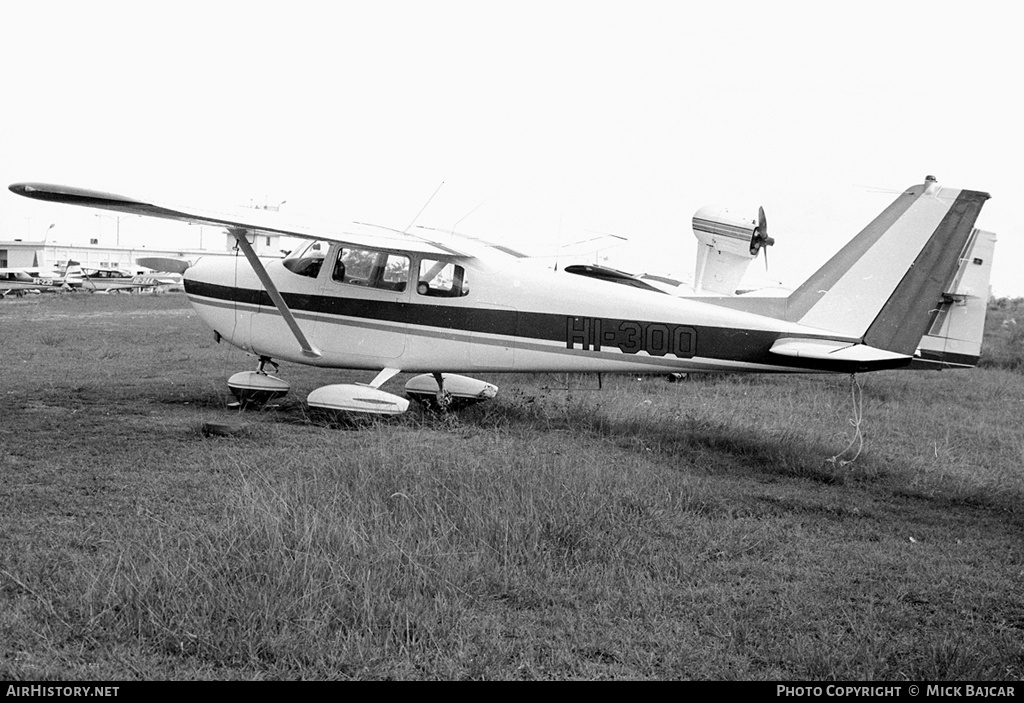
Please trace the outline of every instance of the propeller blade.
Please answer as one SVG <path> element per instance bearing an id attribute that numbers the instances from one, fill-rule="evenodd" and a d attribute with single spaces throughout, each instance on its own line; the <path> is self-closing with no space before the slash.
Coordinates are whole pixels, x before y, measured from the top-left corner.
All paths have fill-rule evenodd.
<path id="1" fill-rule="evenodd" d="M 759 207 L 758 220 L 754 234 L 751 241 L 750 253 L 756 257 L 758 251 L 774 244 L 774 240 L 768 236 L 768 232 L 766 216 L 763 207 Z"/>

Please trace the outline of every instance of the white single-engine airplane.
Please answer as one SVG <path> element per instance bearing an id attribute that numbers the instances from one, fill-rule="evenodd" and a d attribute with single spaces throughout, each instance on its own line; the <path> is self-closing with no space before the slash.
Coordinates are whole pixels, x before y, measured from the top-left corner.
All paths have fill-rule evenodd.
<path id="1" fill-rule="evenodd" d="M 0 299 L 11 293 L 20 296 L 26 293 L 38 293 L 52 289 L 59 284 L 60 276 L 57 272 L 39 267 L 21 267 L 17 268 L 0 268 Z"/>
<path id="2" fill-rule="evenodd" d="M 76 263 L 72 267 L 70 263 L 62 279 L 71 289 L 102 293 L 111 293 L 139 291 L 146 288 L 154 289 L 160 286 L 166 286 L 181 282 L 181 274 L 161 274 L 145 267 L 137 267 L 133 270 L 109 268 L 84 267 Z"/>
<path id="3" fill-rule="evenodd" d="M 185 271 L 185 293 L 217 337 L 259 357 L 259 370 L 234 374 L 228 384 L 237 395 L 256 394 L 267 397 L 286 393 L 290 384 L 264 371 L 276 359 L 330 368 L 364 369 L 378 372 L 369 384 L 335 384 L 315 389 L 306 400 L 312 408 L 394 415 L 408 408 L 408 400 L 379 388 L 399 372 L 421 372 L 405 386 L 413 398 L 487 399 L 495 395 L 496 387 L 452 372 L 581 372 L 616 373 L 739 372 L 864 372 L 909 366 L 945 301 L 945 288 L 957 271 L 988 193 L 944 188 L 932 178 L 908 189 L 789 297 L 677 297 L 652 287 L 619 286 L 584 275 L 549 270 L 508 249 L 453 234 L 443 242 L 361 223 L 332 230 L 289 224 L 280 212 L 247 209 L 224 213 L 76 188 L 36 183 L 11 184 L 10 191 L 30 198 L 228 228 L 248 264 L 239 257 L 203 257 Z M 250 243 L 251 237 L 278 234 L 308 240 L 283 259 L 259 260 Z"/>

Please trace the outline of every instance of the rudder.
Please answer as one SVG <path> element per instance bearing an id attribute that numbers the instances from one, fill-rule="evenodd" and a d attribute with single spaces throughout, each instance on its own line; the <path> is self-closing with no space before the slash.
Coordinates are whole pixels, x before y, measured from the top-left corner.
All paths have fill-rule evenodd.
<path id="1" fill-rule="evenodd" d="M 910 188 L 902 194 L 845 247 L 791 295 L 786 304 L 786 319 L 808 326 L 830 331 L 875 348 L 912 356 L 932 321 L 934 311 L 941 302 L 944 289 L 955 274 L 981 208 L 989 196 L 982 192 L 942 188 L 930 176 L 924 184 Z"/>
<path id="2" fill-rule="evenodd" d="M 976 366 L 980 358 L 989 297 L 989 288 L 996 237 L 993 233 L 975 229 L 960 259 L 960 266 L 955 276 L 944 289 L 942 303 L 933 311 L 930 327 L 919 343 L 919 352 L 910 366 L 916 368 L 960 368 Z"/>

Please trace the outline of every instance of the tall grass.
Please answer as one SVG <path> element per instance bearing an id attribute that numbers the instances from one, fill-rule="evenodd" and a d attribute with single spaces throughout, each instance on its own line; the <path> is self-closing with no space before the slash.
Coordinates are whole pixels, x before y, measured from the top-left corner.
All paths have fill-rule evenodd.
<path id="1" fill-rule="evenodd" d="M 620 570 L 635 562 L 644 541 L 629 528 L 651 523 L 650 515 L 683 515 L 703 507 L 684 486 L 658 486 L 637 478 L 635 462 L 618 462 L 615 468 L 550 453 L 537 442 L 508 458 L 505 445 L 478 440 L 472 452 L 444 450 L 439 442 L 424 448 L 421 435 L 382 426 L 359 433 L 340 451 L 331 437 L 311 448 L 327 457 L 311 467 L 304 462 L 278 463 L 276 453 L 237 462 L 237 486 L 228 492 L 222 512 L 212 524 L 171 526 L 145 515 L 127 521 L 111 539 L 118 546 L 82 572 L 87 586 L 62 605 L 99 642 L 138 641 L 164 652 L 224 666 L 273 667 L 278 673 L 306 667 L 352 675 L 391 659 L 404 663 L 388 675 L 411 676 L 419 664 L 442 676 L 444 662 L 461 660 L 451 645 L 470 647 L 472 612 L 482 604 L 508 602 L 534 607 L 545 604 L 547 589 L 564 589 L 577 571 L 593 560 Z"/>
<path id="2" fill-rule="evenodd" d="M 1024 298 L 996 298 L 989 302 L 985 324 L 985 329 L 980 366 L 1002 368 L 1015 371 L 1024 370 Z"/>

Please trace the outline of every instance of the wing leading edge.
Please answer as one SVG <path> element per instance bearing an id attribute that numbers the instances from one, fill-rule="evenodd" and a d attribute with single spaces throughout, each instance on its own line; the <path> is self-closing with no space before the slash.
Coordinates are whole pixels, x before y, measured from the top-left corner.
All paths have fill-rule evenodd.
<path id="1" fill-rule="evenodd" d="M 81 188 L 43 183 L 16 183 L 9 186 L 10 192 L 36 200 L 68 204 L 184 222 L 191 224 L 241 229 L 256 235 L 281 235 L 307 239 L 323 240 L 355 246 L 398 250 L 425 254 L 469 256 L 468 252 L 415 235 L 384 227 L 357 223 L 347 225 L 325 224 L 312 225 L 298 222 L 274 211 L 241 208 L 225 211 L 174 205 Z"/>

